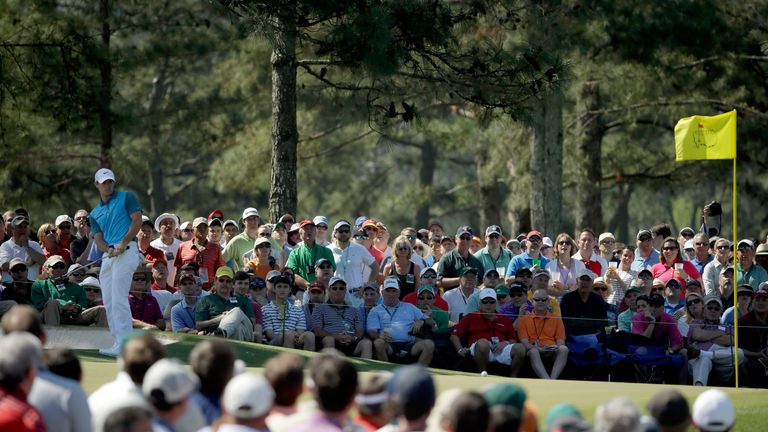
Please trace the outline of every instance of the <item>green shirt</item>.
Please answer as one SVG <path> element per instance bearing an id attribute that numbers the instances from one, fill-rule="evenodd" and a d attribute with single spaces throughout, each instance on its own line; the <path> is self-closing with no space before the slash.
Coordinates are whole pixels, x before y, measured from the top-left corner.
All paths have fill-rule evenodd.
<path id="1" fill-rule="evenodd" d="M 238 306 L 250 319 L 255 319 L 252 305 L 249 300 L 244 297 L 236 295 L 226 299 L 217 294 L 211 294 L 200 299 L 196 307 L 195 314 L 195 318 L 196 322 L 205 321 L 209 320 L 218 316 Z M 215 325 L 207 328 L 206 331 L 213 331 L 218 327 Z M 233 298 L 236 299 L 234 303 L 230 300 Z"/>
<path id="2" fill-rule="evenodd" d="M 512 258 L 512 253 L 504 248 L 501 248 L 499 257 L 495 261 L 488 251 L 488 247 L 486 246 L 474 255 L 481 263 L 485 271 L 492 269 L 496 269 L 502 279 L 504 278 L 508 265 Z"/>
<path id="3" fill-rule="evenodd" d="M 458 252 L 458 248 L 451 250 L 448 254 L 443 255 L 439 262 L 437 269 L 438 279 L 447 278 L 455 278 L 460 276 L 460 271 L 467 266 L 474 268 L 478 271 L 478 283 L 481 283 L 485 271 L 483 265 L 480 260 L 470 253 L 465 260 Z"/>
<path id="4" fill-rule="evenodd" d="M 87 308 L 88 302 L 84 290 L 80 285 L 68 281 L 63 284 L 60 289 L 55 285 L 51 279 L 36 280 L 32 285 L 31 290 L 31 295 L 32 303 L 38 311 L 42 311 L 48 301 L 55 300 L 62 306 L 70 304 L 75 304 L 78 308 L 78 312 Z"/>
<path id="5" fill-rule="evenodd" d="M 432 306 L 432 319 L 437 325 L 435 332 L 438 333 L 442 333 L 446 332 L 450 330 L 449 323 L 449 313 L 435 306 Z"/>
<path id="6" fill-rule="evenodd" d="M 243 260 L 243 255 L 247 252 L 253 249 L 255 240 L 248 236 L 247 232 L 242 232 L 231 239 L 224 248 L 222 255 L 224 262 L 228 264 L 231 262 L 233 263 L 233 270 L 236 271 L 243 269 L 244 265 Z"/>
<path id="7" fill-rule="evenodd" d="M 768 272 L 760 266 L 753 263 L 748 272 L 744 272 L 740 263 L 736 263 L 736 267 L 739 277 L 736 287 L 743 284 L 747 284 L 751 286 L 755 292 L 758 290 L 761 283 L 768 280 Z"/>
<path id="8" fill-rule="evenodd" d="M 336 268 L 335 259 L 331 250 L 329 248 L 316 244 L 312 247 L 302 245 L 293 250 L 290 254 L 286 263 L 286 267 L 291 269 L 296 275 L 300 276 L 309 282 L 316 280 L 314 265 L 317 260 L 321 258 L 327 259 L 331 264 L 335 272 Z"/>
<path id="9" fill-rule="evenodd" d="M 618 330 L 630 333 L 632 332 L 632 319 L 635 313 L 630 309 L 628 309 L 618 315 L 617 321 L 618 325 L 617 324 Z"/>

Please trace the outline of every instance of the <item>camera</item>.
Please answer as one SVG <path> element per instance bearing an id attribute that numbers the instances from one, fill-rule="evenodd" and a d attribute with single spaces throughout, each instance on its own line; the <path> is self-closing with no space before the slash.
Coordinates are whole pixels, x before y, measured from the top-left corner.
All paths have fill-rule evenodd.
<path id="1" fill-rule="evenodd" d="M 709 216 L 720 216 L 722 213 L 722 208 L 720 203 L 716 201 L 712 201 L 705 205 L 706 206 L 704 207 L 709 209 Z"/>

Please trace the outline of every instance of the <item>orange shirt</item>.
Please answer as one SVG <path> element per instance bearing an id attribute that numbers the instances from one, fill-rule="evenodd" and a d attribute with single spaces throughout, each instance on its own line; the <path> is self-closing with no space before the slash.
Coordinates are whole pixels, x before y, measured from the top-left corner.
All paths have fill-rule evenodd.
<path id="1" fill-rule="evenodd" d="M 563 322 L 561 318 L 549 312 L 545 317 L 538 316 L 533 312 L 518 319 L 518 334 L 521 340 L 526 338 L 530 344 L 534 344 L 538 341 L 539 346 L 553 346 L 557 344 L 557 340 L 565 340 L 566 336 Z"/>

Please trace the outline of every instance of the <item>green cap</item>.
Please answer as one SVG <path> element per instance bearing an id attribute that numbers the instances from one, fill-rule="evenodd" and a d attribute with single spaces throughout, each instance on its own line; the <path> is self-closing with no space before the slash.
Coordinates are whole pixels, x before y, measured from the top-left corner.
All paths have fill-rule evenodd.
<path id="1" fill-rule="evenodd" d="M 478 273 L 478 272 L 475 268 L 467 266 L 465 267 L 463 267 L 460 272 L 460 276 L 464 276 L 466 274 L 471 272 L 477 275 Z"/>
<path id="2" fill-rule="evenodd" d="M 489 406 L 510 406 L 516 408 L 520 414 L 523 412 L 523 407 L 527 397 L 524 389 L 520 385 L 508 383 L 494 385 L 484 392 L 484 397 Z"/>
<path id="3" fill-rule="evenodd" d="M 499 284 L 495 289 L 497 295 L 501 294 L 502 295 L 509 295 L 509 289 L 506 285 L 502 284 Z"/>
<path id="4" fill-rule="evenodd" d="M 423 285 L 418 288 L 417 295 L 422 293 L 426 291 L 434 295 L 434 291 L 432 287 L 428 285 Z"/>
<path id="5" fill-rule="evenodd" d="M 642 294 L 642 290 L 639 287 L 632 285 L 625 291 L 625 295 L 631 292 L 636 292 Z"/>
<path id="6" fill-rule="evenodd" d="M 560 419 L 567 417 L 574 417 L 580 419 L 584 418 L 583 417 L 580 411 L 575 406 L 571 404 L 562 403 L 554 406 L 550 409 L 547 415 L 546 420 L 546 430 L 552 430 L 552 426 Z"/>

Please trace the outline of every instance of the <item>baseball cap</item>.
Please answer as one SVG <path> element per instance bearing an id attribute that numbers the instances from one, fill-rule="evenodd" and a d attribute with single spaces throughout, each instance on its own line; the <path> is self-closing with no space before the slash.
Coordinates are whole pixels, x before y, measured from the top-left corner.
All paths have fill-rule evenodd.
<path id="1" fill-rule="evenodd" d="M 768 282 L 765 282 L 761 283 L 760 288 L 759 290 L 755 292 L 755 298 L 757 298 L 768 297 Z"/>
<path id="2" fill-rule="evenodd" d="M 288 276 L 281 274 L 280 276 L 273 279 L 272 281 L 274 285 L 282 284 L 293 285 L 292 281 Z"/>
<path id="3" fill-rule="evenodd" d="M 650 230 L 646 229 L 643 229 L 639 230 L 636 236 L 636 240 L 640 240 L 640 237 L 644 236 L 642 235 L 647 235 L 651 237 L 652 238 L 653 236 Z"/>
<path id="4" fill-rule="evenodd" d="M 222 226 L 225 228 L 230 225 L 232 225 L 236 228 L 239 229 L 238 223 L 234 220 L 230 219 L 225 221 L 224 222 Z M 283 227 L 284 229 L 284 226 Z"/>
<path id="5" fill-rule="evenodd" d="M 723 267 L 720 272 L 721 275 L 729 271 L 732 273 L 734 272 L 734 267 L 730 265 Z"/>
<path id="6" fill-rule="evenodd" d="M 485 231 L 485 236 L 488 236 L 492 234 L 496 234 L 500 236 L 502 235 L 502 231 L 500 227 L 497 225 L 492 225 L 488 227 L 487 227 Z"/>
<path id="7" fill-rule="evenodd" d="M 551 238 L 547 237 L 544 237 L 542 240 L 542 248 L 551 247 L 553 247 L 553 243 Z"/>
<path id="8" fill-rule="evenodd" d="M 482 300 L 486 298 L 491 298 L 496 299 L 496 291 L 492 288 L 485 288 L 480 291 L 479 295 L 479 299 Z"/>
<path id="9" fill-rule="evenodd" d="M 685 242 L 683 250 L 690 250 L 694 249 L 694 246 L 693 239 L 689 239 Z"/>
<path id="10" fill-rule="evenodd" d="M 737 244 L 737 249 L 742 247 L 744 245 L 750 247 L 751 249 L 755 249 L 754 244 L 752 241 L 753 240 L 745 239 L 741 239 Z"/>
<path id="11" fill-rule="evenodd" d="M 432 227 L 433 226 L 437 226 L 443 229 L 443 227 L 441 223 L 437 220 L 433 220 L 429 222 L 427 226 L 428 229 Z"/>
<path id="12" fill-rule="evenodd" d="M 361 227 L 360 226 L 369 218 L 366 216 L 359 216 L 359 217 L 355 219 L 355 226 Z"/>
<path id="13" fill-rule="evenodd" d="M 462 268 L 460 272 L 460 276 L 463 276 L 468 273 L 473 273 L 477 275 L 479 273 L 478 272 L 475 268 L 467 266 L 466 266 Z"/>
<path id="14" fill-rule="evenodd" d="M 579 279 L 585 276 L 588 276 L 593 282 L 596 276 L 592 271 L 591 271 L 585 267 L 581 267 L 576 276 L 578 280 Z"/>
<path id="15" fill-rule="evenodd" d="M 595 278 L 593 282 L 593 286 L 597 286 L 599 285 L 604 286 L 608 286 L 608 285 L 603 277 L 600 276 L 600 277 Z"/>
<path id="16" fill-rule="evenodd" d="M 141 216 L 142 222 L 142 226 L 144 225 L 148 225 L 152 228 L 154 228 L 154 224 L 153 224 L 148 216 L 144 215 Z"/>
<path id="17" fill-rule="evenodd" d="M 719 296 L 715 295 L 708 295 L 704 297 L 703 301 L 705 305 L 715 302 L 719 304 L 722 309 L 723 305 L 722 301 Z"/>
<path id="18" fill-rule="evenodd" d="M 264 244 L 270 244 L 271 246 L 271 243 L 269 239 L 264 237 L 258 237 L 254 242 L 254 249 L 258 247 L 259 245 Z"/>
<path id="19" fill-rule="evenodd" d="M 266 284 L 265 280 L 259 277 L 251 277 L 249 281 L 249 289 L 252 290 L 256 290 L 266 288 Z"/>
<path id="20" fill-rule="evenodd" d="M 665 287 L 666 285 L 666 283 L 662 280 L 658 278 L 654 278 L 652 283 L 652 287 Z"/>
<path id="21" fill-rule="evenodd" d="M 308 226 L 312 226 L 315 227 L 315 223 L 311 220 L 307 219 L 303 219 L 305 220 L 300 221 L 298 225 L 299 225 L 299 228 L 304 228 Z"/>
<path id="22" fill-rule="evenodd" d="M 423 285 L 421 286 L 420 286 L 417 292 L 417 294 L 421 294 L 423 292 L 428 292 L 434 295 L 434 291 L 432 287 L 428 285 Z"/>
<path id="23" fill-rule="evenodd" d="M 249 207 L 243 210 L 242 217 L 243 220 L 251 216 L 255 216 L 261 218 L 257 209 L 252 207 Z"/>
<path id="24" fill-rule="evenodd" d="M 640 294 L 642 293 L 641 289 L 638 286 L 632 285 L 625 291 L 625 295 L 631 292 L 635 292 Z"/>
<path id="25" fill-rule="evenodd" d="M 695 231 L 690 227 L 684 227 L 679 231 L 679 235 L 682 236 L 685 234 L 694 235 L 695 235 Z"/>
<path id="26" fill-rule="evenodd" d="M 395 289 L 400 290 L 400 284 L 398 278 L 395 276 L 390 276 L 386 277 L 382 286 L 382 290 L 391 289 Z"/>
<path id="27" fill-rule="evenodd" d="M 275 393 L 268 381 L 261 375 L 250 373 L 243 373 L 232 378 L 227 384 L 222 395 L 221 400 L 222 407 L 227 414 L 237 419 L 252 419 L 266 415 L 269 411 L 274 403 Z"/>
<path id="28" fill-rule="evenodd" d="M 213 226 L 215 225 L 222 226 L 222 220 L 218 218 L 209 218 L 208 221 L 209 226 Z"/>
<path id="29" fill-rule="evenodd" d="M 764 255 L 768 255 L 768 243 L 763 243 L 759 245 L 758 245 L 756 249 L 756 255 L 760 256 Z"/>
<path id="30" fill-rule="evenodd" d="M 101 288 L 99 280 L 95 277 L 89 276 L 84 279 L 80 284 L 80 285 L 84 287 L 87 286 Z"/>
<path id="31" fill-rule="evenodd" d="M 715 389 L 710 389 L 700 394 L 696 399 L 693 405 L 692 416 L 695 425 L 701 430 L 716 432 L 729 430 L 733 425 L 735 421 L 735 412 L 731 400 L 723 391 Z"/>
<path id="32" fill-rule="evenodd" d="M 638 277 L 642 277 L 640 276 L 644 274 L 651 276 L 652 278 L 652 273 L 649 269 L 645 268 L 638 272 Z"/>
<path id="33" fill-rule="evenodd" d="M 327 228 L 329 224 L 327 217 L 318 215 L 320 216 L 316 216 L 313 218 L 313 222 L 316 226 L 322 224 L 324 224 Z"/>
<path id="34" fill-rule="evenodd" d="M 367 219 L 362 223 L 361 228 L 370 227 L 374 228 L 374 229 L 378 230 L 378 227 L 375 220 L 371 219 Z"/>
<path id="35" fill-rule="evenodd" d="M 490 386 L 482 395 L 490 407 L 497 406 L 509 406 L 517 409 L 519 413 L 522 413 L 527 396 L 525 390 L 519 385 L 512 383 L 501 383 Z"/>
<path id="36" fill-rule="evenodd" d="M 442 245 L 442 243 L 447 242 L 455 243 L 454 239 L 452 236 L 446 235 L 447 236 L 443 236 L 440 241 Z"/>
<path id="37" fill-rule="evenodd" d="M 58 215 L 55 221 L 55 226 L 57 227 L 61 225 L 63 223 L 68 222 L 72 225 L 73 221 L 68 215 L 64 214 L 63 215 Z"/>
<path id="38" fill-rule="evenodd" d="M 308 284 L 308 289 L 310 292 L 317 291 L 324 292 L 325 288 L 322 282 L 318 280 L 314 281 L 313 281 Z"/>
<path id="39" fill-rule="evenodd" d="M 661 427 L 669 427 L 678 425 L 686 421 L 690 418 L 690 411 L 688 403 L 684 396 L 676 390 L 663 390 L 652 397 L 648 403 L 647 408 L 649 412 L 656 420 Z"/>
<path id="40" fill-rule="evenodd" d="M 16 257 L 11 260 L 9 264 L 9 271 L 14 269 L 17 265 L 22 265 L 26 267 L 26 263 L 23 259 Z"/>
<path id="41" fill-rule="evenodd" d="M 191 228 L 191 222 L 187 221 L 180 224 L 179 229 L 183 231 L 184 230 L 190 228 Z"/>
<path id="42" fill-rule="evenodd" d="M 539 268 L 541 269 L 537 269 L 532 275 L 532 279 L 534 279 L 541 276 L 547 276 L 548 280 L 550 278 L 550 274 L 548 270 Z"/>
<path id="43" fill-rule="evenodd" d="M 546 422 L 546 430 L 551 431 L 558 430 L 565 431 L 583 430 L 579 428 L 568 428 L 562 427 L 566 421 L 579 420 L 583 420 L 582 414 L 576 406 L 566 403 L 561 403 L 553 406 L 549 411 L 546 417 L 545 424 Z M 559 424 L 561 427 L 557 427 Z"/>
<path id="44" fill-rule="evenodd" d="M 100 184 L 108 180 L 116 181 L 113 171 L 107 168 L 100 168 L 95 174 L 94 178 L 96 183 Z"/>
<path id="45" fill-rule="evenodd" d="M 314 266 L 317 267 L 321 266 L 321 265 L 326 263 L 332 265 L 331 261 L 326 258 L 320 258 L 315 261 Z"/>
<path id="46" fill-rule="evenodd" d="M 195 277 L 190 274 L 183 274 L 179 279 L 179 284 L 180 284 L 186 280 L 188 280 L 196 283 L 196 281 Z"/>
<path id="47" fill-rule="evenodd" d="M 58 255 L 52 255 L 44 262 L 43 266 L 46 267 L 51 267 L 56 264 L 58 263 L 62 263 L 66 264 L 62 256 Z"/>
<path id="48" fill-rule="evenodd" d="M 532 277 L 532 272 L 530 269 L 530 268 L 525 267 L 521 267 L 516 270 L 515 276 L 517 277 L 525 275 Z"/>
<path id="49" fill-rule="evenodd" d="M 396 368 L 387 386 L 387 392 L 392 400 L 401 411 L 405 406 L 420 412 L 426 412 L 435 404 L 436 392 L 434 382 L 427 369 L 422 366 L 412 365 Z"/>
<path id="50" fill-rule="evenodd" d="M 489 277 L 490 274 L 495 274 L 497 278 L 499 277 L 499 273 L 498 272 L 495 268 L 491 268 L 491 269 L 486 270 L 483 276 L 484 279 Z"/>
<path id="51" fill-rule="evenodd" d="M 299 231 L 300 227 L 298 223 L 293 223 L 290 227 L 287 232 L 290 233 L 294 233 Z"/>
<path id="52" fill-rule="evenodd" d="M 520 241 L 514 238 L 513 238 L 508 241 L 507 241 L 506 245 L 508 249 L 511 249 L 513 245 L 520 245 Z"/>
<path id="53" fill-rule="evenodd" d="M 179 224 L 179 220 L 178 216 L 172 213 L 163 213 L 156 218 L 154 223 L 154 227 L 156 231 L 160 232 L 160 226 L 163 221 L 168 220 L 172 220 L 177 227 Z"/>
<path id="54" fill-rule="evenodd" d="M 502 284 L 499 284 L 495 289 L 497 296 L 500 295 L 509 295 L 510 290 L 509 289 L 506 285 Z"/>
<path id="55" fill-rule="evenodd" d="M 217 208 L 218 209 L 215 209 L 209 214 L 207 218 L 210 220 L 214 219 L 218 219 L 220 220 L 224 219 L 224 216 L 223 211 Z"/>
<path id="56" fill-rule="evenodd" d="M 208 220 L 204 217 L 197 217 L 193 220 L 192 225 L 193 226 L 191 227 L 196 228 L 200 225 L 205 224 L 207 227 L 208 223 Z"/>
<path id="57" fill-rule="evenodd" d="M 220 266 L 216 271 L 215 276 L 216 278 L 223 277 L 227 277 L 232 278 L 234 277 L 234 273 L 232 269 L 230 267 L 226 266 Z"/>
<path id="58" fill-rule="evenodd" d="M 266 281 L 273 281 L 273 279 L 281 276 L 281 275 L 280 271 L 276 270 L 272 270 L 268 272 L 266 276 Z"/>
<path id="59" fill-rule="evenodd" d="M 738 286 L 737 290 L 737 294 L 740 293 L 745 292 L 754 295 L 755 292 L 751 285 L 747 284 L 742 284 Z"/>
<path id="60" fill-rule="evenodd" d="M 456 236 L 460 236 L 464 234 L 469 234 L 470 236 L 474 236 L 472 228 L 469 226 L 461 226 L 457 229 Z"/>
<path id="61" fill-rule="evenodd" d="M 615 240 L 615 237 L 613 233 L 609 232 L 605 232 L 601 234 L 600 235 L 598 239 L 598 243 L 602 242 L 604 240 L 608 239 Z"/>
<path id="62" fill-rule="evenodd" d="M 539 230 L 533 230 L 529 232 L 528 232 L 526 236 L 526 239 L 530 239 L 532 237 L 536 236 L 540 238 L 541 240 L 542 236 Z"/>
<path id="63" fill-rule="evenodd" d="M 670 278 L 666 283 L 665 286 L 669 287 L 672 282 L 677 282 L 678 286 L 679 284 L 680 289 L 685 289 L 686 287 L 686 281 L 678 277 L 672 277 L 674 278 Z"/>
<path id="64" fill-rule="evenodd" d="M 525 284 L 519 281 L 513 281 L 509 286 L 509 291 L 510 293 L 519 292 L 526 292 L 527 288 Z"/>
<path id="65" fill-rule="evenodd" d="M 345 220 L 341 220 L 337 222 L 334 227 L 334 231 L 336 231 L 340 228 L 345 226 L 351 228 L 351 224 L 347 221 Z"/>
<path id="66" fill-rule="evenodd" d="M 347 283 L 343 277 L 337 276 L 333 276 L 329 281 L 328 285 L 329 287 L 333 285 L 338 282 L 340 282 L 344 284 L 346 287 Z"/>
<path id="67" fill-rule="evenodd" d="M 367 289 L 371 289 L 375 291 L 378 291 L 379 289 L 378 285 L 374 282 L 369 282 L 364 285 L 362 289 L 364 291 Z"/>
<path id="68" fill-rule="evenodd" d="M 26 216 L 20 215 L 18 215 L 13 218 L 11 222 L 13 227 L 17 227 L 21 225 L 22 223 L 26 223 L 29 224 L 29 220 Z"/>
<path id="69" fill-rule="evenodd" d="M 161 401 L 168 404 L 175 404 L 181 402 L 190 396 L 194 392 L 198 385 L 198 381 L 196 376 L 187 371 L 186 367 L 177 361 L 172 359 L 160 359 L 150 367 L 145 376 L 142 385 L 142 391 L 149 400 Z"/>
<path id="70" fill-rule="evenodd" d="M 422 277 L 426 274 L 426 273 L 431 272 L 436 274 L 437 273 L 435 269 L 431 267 L 424 267 L 420 272 L 419 276 Z"/>

